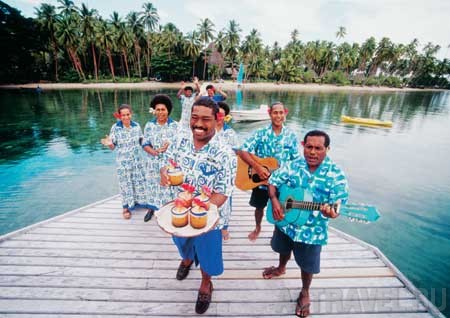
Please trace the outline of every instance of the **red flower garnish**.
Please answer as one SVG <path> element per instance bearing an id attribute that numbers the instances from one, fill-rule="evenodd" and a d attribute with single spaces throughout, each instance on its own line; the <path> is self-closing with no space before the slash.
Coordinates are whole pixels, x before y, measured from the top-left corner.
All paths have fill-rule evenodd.
<path id="1" fill-rule="evenodd" d="M 168 160 L 170 165 L 174 168 L 178 167 L 178 165 L 174 160 L 170 159 Z"/>
<path id="2" fill-rule="evenodd" d="M 184 182 L 181 186 L 184 190 L 190 193 L 193 193 L 195 191 L 195 187 L 192 185 L 185 183 Z"/>
<path id="3" fill-rule="evenodd" d="M 185 202 L 186 204 L 185 200 L 178 198 L 176 200 L 175 198 L 174 205 L 177 207 L 185 207 Z"/>
<path id="4" fill-rule="evenodd" d="M 121 120 L 121 116 L 120 113 L 116 112 L 114 112 L 113 115 L 116 119 Z"/>
<path id="5" fill-rule="evenodd" d="M 218 112 L 216 115 L 217 120 L 220 121 L 224 119 L 225 118 L 225 114 Z"/>
<path id="6" fill-rule="evenodd" d="M 211 197 L 212 193 L 211 189 L 205 185 L 203 185 L 201 189 L 202 193 L 209 197 Z"/>
<path id="7" fill-rule="evenodd" d="M 200 198 L 194 198 L 193 200 L 193 204 L 197 206 L 201 207 L 207 210 L 208 208 L 207 204 L 199 199 Z"/>

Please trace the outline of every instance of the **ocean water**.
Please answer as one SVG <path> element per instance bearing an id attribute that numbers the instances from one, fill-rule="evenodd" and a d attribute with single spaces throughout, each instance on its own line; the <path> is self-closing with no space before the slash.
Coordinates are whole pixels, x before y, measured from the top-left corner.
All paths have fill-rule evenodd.
<path id="1" fill-rule="evenodd" d="M 228 100 L 232 108 L 250 109 L 281 99 L 289 108 L 287 125 L 298 133 L 300 139 L 307 131 L 318 128 L 327 131 L 331 137 L 330 157 L 344 169 L 350 182 L 350 201 L 375 204 L 383 216 L 377 223 L 366 225 L 352 223 L 339 219 L 332 222 L 333 226 L 378 247 L 445 315 L 450 316 L 450 298 L 448 290 L 450 283 L 450 166 L 450 94 L 446 92 L 389 92 L 377 93 L 355 92 L 268 92 L 244 91 L 239 98 L 231 91 Z M 180 107 L 175 90 L 144 91 L 140 90 L 85 90 L 47 91 L 37 95 L 32 89 L 16 91 L 0 91 L 0 181 L 0 235 L 4 234 L 118 193 L 113 153 L 101 145 L 99 141 L 109 130 L 114 121 L 112 114 L 119 104 L 128 103 L 133 106 L 135 120 L 143 126 L 152 117 L 148 112 L 149 101 L 154 93 L 167 93 L 174 99 L 173 119 L 179 119 Z M 340 115 L 367 117 L 393 121 L 393 128 L 376 128 L 341 123 Z M 267 122 L 252 123 L 234 123 L 233 127 L 243 138 Z"/>

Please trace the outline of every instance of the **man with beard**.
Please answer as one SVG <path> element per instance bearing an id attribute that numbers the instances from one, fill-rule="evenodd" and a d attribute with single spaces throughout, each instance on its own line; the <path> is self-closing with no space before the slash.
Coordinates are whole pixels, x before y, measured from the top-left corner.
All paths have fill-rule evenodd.
<path id="1" fill-rule="evenodd" d="M 168 157 L 178 164 L 184 174 L 184 182 L 194 186 L 197 193 L 201 192 L 201 187 L 205 185 L 211 189 L 210 203 L 217 205 L 220 218 L 214 229 L 199 236 L 187 238 L 173 236 L 173 240 L 178 249 L 182 259 L 177 272 L 176 279 L 181 280 L 186 278 L 193 263 L 199 264 L 202 277 L 195 308 L 196 313 L 201 314 L 207 310 L 211 301 L 213 287 L 211 276 L 219 275 L 223 272 L 222 239 L 221 230 L 228 225 L 230 213 L 230 206 L 227 202 L 230 198 L 234 185 L 236 169 L 236 158 L 215 138 L 217 119 L 219 108 L 216 102 L 207 97 L 202 97 L 193 104 L 190 123 L 192 134 L 188 136 L 183 134 L 176 143 L 171 144 L 168 151 Z M 167 173 L 167 168 L 161 168 L 161 183 L 166 186 L 171 185 Z"/>

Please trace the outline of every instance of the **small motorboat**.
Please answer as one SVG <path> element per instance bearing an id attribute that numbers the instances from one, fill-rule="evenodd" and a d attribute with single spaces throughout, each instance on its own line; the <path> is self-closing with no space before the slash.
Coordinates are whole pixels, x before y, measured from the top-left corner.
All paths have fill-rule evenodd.
<path id="1" fill-rule="evenodd" d="M 364 125 L 373 126 L 392 127 L 393 124 L 392 121 L 384 121 L 375 119 L 367 118 L 353 117 L 341 115 L 341 121 L 346 123 L 350 123 Z"/>
<path id="2" fill-rule="evenodd" d="M 234 121 L 259 121 L 270 120 L 270 117 L 268 111 L 268 105 L 262 104 L 259 109 L 249 110 L 231 110 L 230 113 L 231 116 Z"/>

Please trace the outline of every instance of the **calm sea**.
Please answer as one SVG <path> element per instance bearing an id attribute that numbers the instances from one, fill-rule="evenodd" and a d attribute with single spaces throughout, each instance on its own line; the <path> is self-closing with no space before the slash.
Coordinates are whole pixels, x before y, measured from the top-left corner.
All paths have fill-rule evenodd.
<path id="1" fill-rule="evenodd" d="M 307 131 L 315 128 L 326 130 L 332 138 L 330 155 L 345 170 L 349 180 L 351 201 L 375 204 L 383 216 L 376 224 L 364 225 L 338 220 L 332 222 L 333 226 L 376 246 L 426 295 L 448 316 L 450 316 L 450 294 L 447 289 L 450 285 L 450 202 L 450 92 L 400 92 L 378 93 L 345 92 L 333 93 L 243 92 L 242 105 L 237 105 L 236 93 L 230 92 L 229 102 L 233 108 L 249 109 L 281 99 L 290 109 L 287 125 L 303 136 Z M 130 103 L 135 110 L 134 119 L 144 126 L 149 117 L 148 108 L 150 97 L 158 91 L 173 96 L 175 108 L 171 117 L 179 120 L 180 112 L 175 90 L 151 91 L 120 90 L 116 91 L 76 90 L 43 92 L 39 95 L 31 91 L 0 91 L 0 235 L 9 232 L 118 193 L 113 154 L 98 142 L 109 130 L 114 120 L 112 114 L 119 103 Z M 358 116 L 394 121 L 393 128 L 374 128 L 340 123 L 340 115 Z M 266 123 L 237 124 L 233 127 L 244 137 Z"/>

